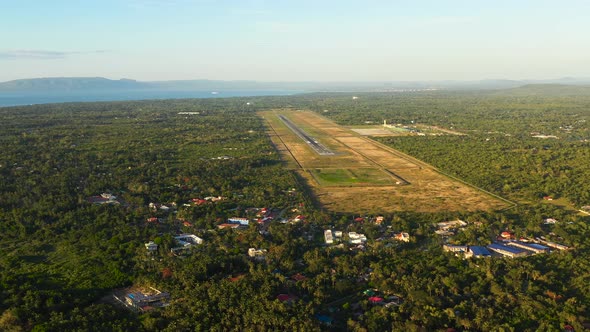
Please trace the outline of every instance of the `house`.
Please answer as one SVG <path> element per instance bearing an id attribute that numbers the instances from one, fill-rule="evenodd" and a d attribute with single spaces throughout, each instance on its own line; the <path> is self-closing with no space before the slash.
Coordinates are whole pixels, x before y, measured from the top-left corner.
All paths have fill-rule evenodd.
<path id="1" fill-rule="evenodd" d="M 330 317 L 325 315 L 321 315 L 317 314 L 315 317 L 323 324 L 327 326 L 331 326 L 333 322 L 333 319 Z"/>
<path id="2" fill-rule="evenodd" d="M 233 229 L 239 228 L 242 225 L 238 224 L 228 223 L 223 223 L 218 225 L 217 224 L 218 229 L 230 228 Z"/>
<path id="3" fill-rule="evenodd" d="M 375 224 L 380 225 L 381 225 L 384 220 L 384 217 L 382 216 L 377 216 L 375 220 Z"/>
<path id="4" fill-rule="evenodd" d="M 234 277 L 228 277 L 228 280 L 231 282 L 237 282 L 241 280 L 246 277 L 246 274 L 242 274 L 238 275 Z"/>
<path id="5" fill-rule="evenodd" d="M 505 239 L 514 239 L 515 237 L 514 238 L 514 234 L 513 232 L 505 231 L 504 231 L 500 234 L 500 238 Z"/>
<path id="6" fill-rule="evenodd" d="M 334 231 L 333 233 L 334 237 L 339 238 L 341 238 L 343 235 L 342 231 Z"/>
<path id="7" fill-rule="evenodd" d="M 508 242 L 507 245 L 531 251 L 538 254 L 539 253 L 545 253 L 550 251 L 549 247 L 542 245 L 534 243 L 526 243 L 515 241 L 513 242 Z"/>
<path id="8" fill-rule="evenodd" d="M 349 251 L 365 251 L 366 249 L 365 245 L 361 244 L 360 244 L 350 247 Z"/>
<path id="9" fill-rule="evenodd" d="M 208 201 L 203 199 L 198 198 L 194 198 L 191 200 L 194 204 L 199 205 L 203 205 L 208 203 Z"/>
<path id="10" fill-rule="evenodd" d="M 498 253 L 504 256 L 512 258 L 528 256 L 529 252 L 523 249 L 507 246 L 498 243 L 494 243 L 487 246 L 488 249 Z"/>
<path id="11" fill-rule="evenodd" d="M 132 292 L 128 292 L 124 297 L 124 304 L 128 307 L 134 310 L 141 311 L 146 311 L 154 308 L 155 307 L 162 307 L 166 306 L 170 298 L 170 294 L 166 292 L 162 292 L 154 288 L 150 288 L 149 290 L 137 290 Z M 115 298 L 120 301 L 122 300 L 117 297 Z"/>
<path id="12" fill-rule="evenodd" d="M 151 217 L 147 219 L 146 222 L 151 223 L 153 223 L 158 222 L 158 218 L 154 217 Z"/>
<path id="13" fill-rule="evenodd" d="M 111 204 L 116 205 L 121 203 L 117 200 L 117 197 L 109 193 L 102 193 L 101 195 L 88 198 L 88 202 L 98 205 L 107 204 Z"/>
<path id="14" fill-rule="evenodd" d="M 117 198 L 117 197 L 109 193 L 102 193 L 100 196 L 105 199 L 110 200 L 116 200 Z"/>
<path id="15" fill-rule="evenodd" d="M 553 200 L 552 196 L 544 196 L 543 199 L 548 201 L 552 201 Z"/>
<path id="16" fill-rule="evenodd" d="M 220 196 L 214 197 L 210 196 L 208 197 L 203 198 L 207 201 L 216 202 L 228 199 L 225 197 Z"/>
<path id="17" fill-rule="evenodd" d="M 295 281 L 303 281 L 309 279 L 300 273 L 298 273 L 294 275 L 291 278 Z"/>
<path id="18" fill-rule="evenodd" d="M 558 221 L 556 219 L 552 218 L 547 218 L 545 219 L 544 220 L 544 224 L 556 224 Z"/>
<path id="19" fill-rule="evenodd" d="M 183 225 L 186 227 L 191 227 L 193 226 L 190 222 L 186 221 L 183 221 Z"/>
<path id="20" fill-rule="evenodd" d="M 261 249 L 249 248 L 248 251 L 248 256 L 258 261 L 262 261 L 266 259 L 265 258 L 267 251 L 266 249 Z"/>
<path id="21" fill-rule="evenodd" d="M 151 252 L 157 251 L 158 247 L 158 245 L 152 241 L 147 242 L 149 243 L 145 243 L 145 246 L 148 251 Z"/>
<path id="22" fill-rule="evenodd" d="M 367 241 L 367 239 L 365 235 L 354 232 L 349 232 L 348 234 L 349 238 L 349 242 L 352 244 L 361 244 Z"/>
<path id="23" fill-rule="evenodd" d="M 450 230 L 467 226 L 466 222 L 459 219 L 451 221 L 448 221 L 437 223 L 437 227 L 439 230 L 448 231 Z"/>
<path id="24" fill-rule="evenodd" d="M 249 225 L 249 221 L 247 218 L 243 218 L 234 217 L 227 219 L 227 223 L 234 224 L 238 224 L 243 226 L 247 226 Z"/>
<path id="25" fill-rule="evenodd" d="M 402 233 L 395 234 L 394 238 L 399 241 L 408 242 L 410 241 L 410 237 L 408 233 L 406 232 L 400 232 Z"/>
<path id="26" fill-rule="evenodd" d="M 390 295 L 392 296 L 388 296 L 385 300 L 388 301 L 385 303 L 385 307 L 398 306 L 402 304 L 403 302 L 403 301 L 400 297 L 395 295 Z"/>
<path id="27" fill-rule="evenodd" d="M 297 299 L 297 297 L 293 295 L 287 294 L 279 294 L 277 297 L 278 300 L 282 302 L 289 303 L 290 303 Z"/>
<path id="28" fill-rule="evenodd" d="M 199 245 L 203 243 L 203 240 L 195 235 L 191 234 L 182 234 L 178 236 L 173 237 L 179 246 L 170 249 L 171 253 L 176 254 L 183 251 L 191 249 L 194 245 Z"/>
<path id="29" fill-rule="evenodd" d="M 465 256 L 466 258 L 477 257 L 475 258 L 484 257 L 489 257 L 492 255 L 491 254 L 487 248 L 482 246 L 469 246 L 469 249 Z"/>
<path id="30" fill-rule="evenodd" d="M 436 234 L 442 236 L 452 236 L 456 234 L 452 231 L 444 230 L 440 229 L 435 231 Z"/>
<path id="31" fill-rule="evenodd" d="M 468 246 L 452 245 L 443 245 L 443 250 L 446 252 L 462 253 L 466 253 L 468 250 Z"/>
<path id="32" fill-rule="evenodd" d="M 569 248 L 568 246 L 561 244 L 553 242 L 547 241 L 544 239 L 538 238 L 534 239 L 538 242 L 543 244 L 549 247 L 554 248 L 560 250 L 568 250 Z"/>
<path id="33" fill-rule="evenodd" d="M 256 217 L 260 218 L 267 217 L 270 213 L 270 211 L 266 208 L 261 208 L 256 215 Z"/>
<path id="34" fill-rule="evenodd" d="M 263 217 L 265 218 L 261 218 L 257 220 L 257 223 L 261 224 L 265 224 L 265 223 L 270 221 L 273 220 L 273 217 Z"/>
<path id="35" fill-rule="evenodd" d="M 182 234 L 180 235 L 174 237 L 174 238 L 181 246 L 185 247 L 193 245 L 198 245 L 203 243 L 203 239 L 200 238 L 193 234 Z"/>
<path id="36" fill-rule="evenodd" d="M 373 304 L 382 304 L 384 300 L 382 297 L 377 296 L 373 296 L 368 298 L 369 302 L 371 302 Z"/>
<path id="37" fill-rule="evenodd" d="M 333 238 L 332 231 L 330 230 L 325 230 L 324 232 L 324 236 L 326 244 L 333 244 Z"/>

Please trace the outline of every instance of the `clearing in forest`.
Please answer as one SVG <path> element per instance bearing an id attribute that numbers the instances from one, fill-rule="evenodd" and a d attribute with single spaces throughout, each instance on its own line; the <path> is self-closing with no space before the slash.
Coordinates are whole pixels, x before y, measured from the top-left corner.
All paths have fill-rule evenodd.
<path id="1" fill-rule="evenodd" d="M 497 210 L 509 207 L 510 203 L 440 173 L 433 167 L 414 158 L 345 128 L 315 113 L 307 111 L 278 110 L 259 113 L 267 122 L 269 134 L 287 167 L 298 173 L 312 189 L 323 208 L 335 212 L 358 213 L 378 213 L 400 211 L 414 211 L 423 212 Z M 320 155 L 312 146 L 314 141 L 331 150 L 333 155 Z M 309 138 L 303 139 L 293 131 L 293 127 L 305 133 Z M 290 126 L 285 125 L 284 118 L 288 118 Z"/>

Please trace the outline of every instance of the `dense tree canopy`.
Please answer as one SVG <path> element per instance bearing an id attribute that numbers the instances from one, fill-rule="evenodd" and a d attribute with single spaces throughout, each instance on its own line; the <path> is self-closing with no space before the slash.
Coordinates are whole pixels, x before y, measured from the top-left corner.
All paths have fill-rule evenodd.
<path id="1" fill-rule="evenodd" d="M 584 96 L 552 97 L 503 96 L 498 94 L 430 92 L 410 94 L 361 94 L 354 100 L 347 94 L 313 94 L 300 96 L 41 105 L 1 109 L 0 192 L 0 331 L 124 331 L 343 330 L 366 331 L 407 330 L 560 330 L 566 323 L 582 331 L 590 316 L 590 261 L 590 219 L 576 210 L 590 203 L 589 98 Z M 373 217 L 344 215 L 320 209 L 306 187 L 281 162 L 256 111 L 278 108 L 312 109 L 344 125 L 379 123 L 423 124 L 451 129 L 467 135 L 384 137 L 377 140 L 434 165 L 439 170 L 519 203 L 511 210 L 424 214 L 407 212 L 384 215 L 383 224 L 372 223 Z M 442 251 L 443 239 L 434 233 L 434 223 L 460 218 L 469 224 L 448 241 L 455 244 L 488 245 L 504 229 L 524 237 L 545 236 L 575 248 L 522 258 L 467 260 Z M 133 285 L 148 285 L 171 292 L 170 306 L 142 313 L 131 312 L 111 299 L 114 290 Z M 364 233 L 369 239 L 364 248 L 324 245 L 323 230 Z M 258 218 L 250 207 L 271 210 L 275 219 L 262 225 L 254 221 L 245 229 L 220 229 L 216 226 L 230 217 Z M 182 255 L 171 255 L 174 234 L 196 233 L 204 242 Z M 105 193 L 116 195 L 118 204 L 93 205 L 88 198 Z M 365 293 L 369 290 L 384 298 L 402 299 L 390 307 L 373 303 Z M 264 262 L 247 257 L 248 248 L 267 249 Z M 408 231 L 414 240 L 406 244 L 392 240 L 394 232 Z M 151 240 L 160 245 L 151 255 L 143 244 Z M 191 200 L 217 196 L 220 200 L 197 204 Z M 544 217 L 560 220 L 555 225 L 543 225 Z M 169 211 L 151 207 L 150 203 L 172 207 Z M 285 222 L 297 215 L 305 216 L 301 222 Z M 538 133 L 560 139 L 531 137 Z M 543 201 L 543 195 L 555 198 L 554 203 Z"/>

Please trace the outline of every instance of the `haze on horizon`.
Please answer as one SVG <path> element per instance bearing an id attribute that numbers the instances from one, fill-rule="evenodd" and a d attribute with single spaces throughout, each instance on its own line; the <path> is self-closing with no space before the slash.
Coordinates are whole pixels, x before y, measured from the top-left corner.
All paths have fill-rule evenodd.
<path id="1" fill-rule="evenodd" d="M 68 1 L 23 0 L 3 2 L 0 25 L 0 81 L 34 77 L 99 76 L 111 78 L 130 78 L 147 81 L 193 79 L 283 81 L 390 81 L 415 80 L 539 79 L 565 77 L 590 77 L 590 21 L 586 18 L 590 10 L 590 2 L 583 0 L 501 0 L 490 2 L 459 0 L 369 0 L 365 1 L 337 0 L 132 0 Z"/>

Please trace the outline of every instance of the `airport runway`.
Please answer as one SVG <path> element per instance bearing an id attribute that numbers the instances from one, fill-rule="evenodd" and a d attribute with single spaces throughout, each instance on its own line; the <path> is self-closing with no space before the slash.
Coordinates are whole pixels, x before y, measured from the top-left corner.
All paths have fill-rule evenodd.
<path id="1" fill-rule="evenodd" d="M 279 118 L 295 133 L 303 140 L 315 151 L 320 155 L 326 156 L 330 155 L 334 155 L 336 154 L 319 142 L 314 138 L 310 136 L 301 129 L 291 122 L 289 119 L 282 115 L 279 115 Z"/>

